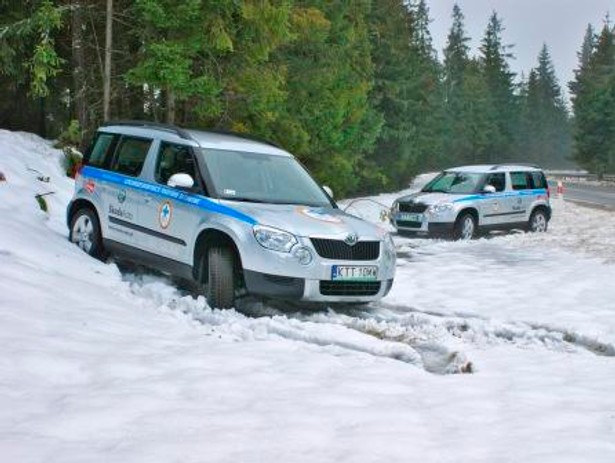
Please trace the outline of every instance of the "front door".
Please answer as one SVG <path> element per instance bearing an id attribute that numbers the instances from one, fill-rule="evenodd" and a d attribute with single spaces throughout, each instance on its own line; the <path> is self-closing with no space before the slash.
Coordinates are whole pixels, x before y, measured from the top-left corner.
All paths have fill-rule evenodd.
<path id="1" fill-rule="evenodd" d="M 483 226 L 487 226 L 500 224 L 504 220 L 505 208 L 505 201 L 506 177 L 504 172 L 490 173 L 485 182 L 485 186 L 490 185 L 496 189 L 495 193 L 489 193 L 485 194 L 481 206 L 481 211 L 482 215 L 480 225 Z"/>
<path id="2" fill-rule="evenodd" d="M 194 155 L 191 147 L 184 145 L 167 142 L 161 142 L 156 158 L 154 173 L 155 188 L 151 193 L 145 192 L 142 200 L 140 222 L 143 227 L 148 230 L 148 234 L 143 244 L 146 249 L 158 255 L 192 265 L 191 243 L 198 228 L 201 217 L 200 211 L 197 206 L 199 198 L 204 192 Z M 170 177 L 178 172 L 190 175 L 195 181 L 194 187 L 190 190 L 168 187 L 167 183 Z"/>

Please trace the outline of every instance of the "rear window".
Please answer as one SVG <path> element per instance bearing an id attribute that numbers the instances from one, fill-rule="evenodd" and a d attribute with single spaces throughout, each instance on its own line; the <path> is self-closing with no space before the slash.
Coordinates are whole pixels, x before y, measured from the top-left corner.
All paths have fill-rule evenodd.
<path id="1" fill-rule="evenodd" d="M 131 137 L 122 137 L 119 143 L 111 170 L 127 175 L 134 176 L 139 176 L 151 144 L 151 140 L 147 139 Z"/>
<path id="2" fill-rule="evenodd" d="M 521 190 L 532 189 L 531 176 L 529 172 L 511 172 L 510 177 L 511 175 L 511 181 L 513 190 Z"/>
<path id="3" fill-rule="evenodd" d="M 110 163 L 110 159 L 113 153 L 113 149 L 119 135 L 99 132 L 93 142 L 89 151 L 84 160 L 84 164 L 96 167 L 108 167 Z"/>
<path id="4" fill-rule="evenodd" d="M 545 176 L 542 172 L 532 172 L 531 175 L 534 189 L 547 189 L 547 182 Z"/>

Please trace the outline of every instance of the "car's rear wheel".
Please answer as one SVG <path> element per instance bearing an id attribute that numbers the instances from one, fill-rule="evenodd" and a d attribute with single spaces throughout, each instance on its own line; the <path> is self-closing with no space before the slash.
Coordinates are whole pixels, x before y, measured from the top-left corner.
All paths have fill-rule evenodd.
<path id="1" fill-rule="evenodd" d="M 231 249 L 227 247 L 210 247 L 207 254 L 208 260 L 208 266 L 207 271 L 208 279 L 206 287 L 206 297 L 209 305 L 213 308 L 227 309 L 234 307 L 235 301 L 235 261 L 233 253 Z"/>
<path id="2" fill-rule="evenodd" d="M 532 212 L 526 229 L 530 232 L 546 232 L 548 228 L 548 220 L 546 212 L 542 209 L 537 209 Z"/>
<path id="3" fill-rule="evenodd" d="M 102 237 L 99 220 L 95 212 L 88 208 L 81 208 L 72 217 L 69 236 L 69 240 L 75 244 L 89 255 L 98 259 L 102 259 L 106 256 L 102 242 Z"/>
<path id="4" fill-rule="evenodd" d="M 456 219 L 453 235 L 454 240 L 471 240 L 476 236 L 477 232 L 477 226 L 475 217 L 471 213 L 467 212 L 462 214 Z"/>

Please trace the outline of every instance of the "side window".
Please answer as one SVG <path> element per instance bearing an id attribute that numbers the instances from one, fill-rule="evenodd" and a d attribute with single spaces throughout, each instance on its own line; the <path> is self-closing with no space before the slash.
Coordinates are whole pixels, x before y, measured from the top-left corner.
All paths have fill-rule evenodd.
<path id="1" fill-rule="evenodd" d="M 536 189 L 547 189 L 547 182 L 545 177 L 543 173 L 541 172 L 533 172 L 531 173 L 533 184 L 533 188 Z"/>
<path id="2" fill-rule="evenodd" d="M 513 190 L 524 190 L 532 188 L 531 183 L 531 175 L 527 172 L 512 172 L 510 173 L 512 185 Z"/>
<path id="3" fill-rule="evenodd" d="M 166 185 L 169 179 L 173 174 L 180 173 L 185 173 L 190 175 L 195 180 L 195 186 L 198 182 L 197 167 L 193 156 L 190 147 L 187 146 L 162 142 L 160 148 L 156 162 L 155 175 L 157 182 Z"/>
<path id="4" fill-rule="evenodd" d="M 124 136 L 120 139 L 114 160 L 111 170 L 127 175 L 134 176 L 138 176 L 142 168 L 152 140 Z"/>
<path id="5" fill-rule="evenodd" d="M 85 157 L 84 164 L 96 167 L 107 167 L 110 163 L 110 159 L 112 155 L 114 147 L 118 137 L 118 135 L 107 133 L 99 132 L 93 142 L 88 153 Z"/>
<path id="6" fill-rule="evenodd" d="M 505 190 L 506 180 L 505 173 L 494 173 L 490 174 L 486 181 L 485 185 L 490 185 L 496 188 L 496 192 L 501 192 Z"/>

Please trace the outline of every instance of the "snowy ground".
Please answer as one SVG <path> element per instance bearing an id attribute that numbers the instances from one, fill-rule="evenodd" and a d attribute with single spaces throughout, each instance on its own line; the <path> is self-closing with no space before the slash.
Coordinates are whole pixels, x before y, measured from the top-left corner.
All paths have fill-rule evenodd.
<path id="1" fill-rule="evenodd" d="M 34 136 L 0 131 L 0 170 L 8 179 L 0 184 L 0 344 L 0 456 L 5 462 L 339 462 L 432 462 L 615 462 L 615 214 L 556 201 L 551 229 L 546 235 L 502 234 L 468 243 L 398 238 L 399 267 L 395 286 L 386 300 L 365 309 L 311 312 L 291 307 L 247 301 L 236 311 L 219 312 L 175 288 L 167 279 L 146 274 L 121 273 L 115 265 L 96 262 L 68 243 L 63 211 L 72 191 L 71 181 L 63 176 L 58 163 L 59 153 Z M 369 201 L 355 202 L 349 210 L 377 221 L 379 208 Z M 33 195 L 50 191 L 48 215 L 40 211 Z M 389 205 L 396 195 L 383 195 L 373 199 Z"/>

